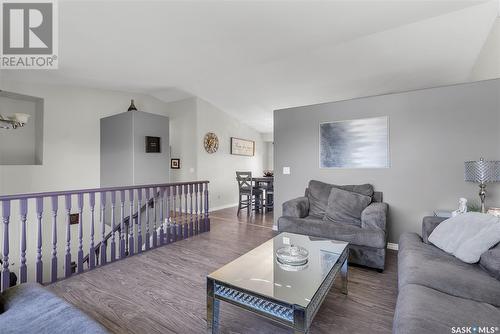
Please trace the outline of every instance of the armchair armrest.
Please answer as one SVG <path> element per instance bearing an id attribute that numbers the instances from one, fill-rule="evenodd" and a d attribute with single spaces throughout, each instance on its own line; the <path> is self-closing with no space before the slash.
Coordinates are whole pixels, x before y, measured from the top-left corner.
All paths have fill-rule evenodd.
<path id="1" fill-rule="evenodd" d="M 306 197 L 300 197 L 295 199 L 294 199 L 284 202 L 282 206 L 282 212 L 283 216 L 295 217 L 299 218 L 303 218 L 307 216 L 309 212 L 309 199 Z"/>
<path id="2" fill-rule="evenodd" d="M 422 227 L 422 238 L 424 242 L 424 243 L 429 244 L 428 238 L 435 228 L 443 221 L 447 219 L 448 218 L 433 216 L 427 216 L 423 218 Z"/>
<path id="3" fill-rule="evenodd" d="M 388 208 L 388 204 L 383 202 L 373 202 L 367 207 L 362 211 L 361 218 L 362 228 L 379 229 L 385 231 L 386 227 Z"/>

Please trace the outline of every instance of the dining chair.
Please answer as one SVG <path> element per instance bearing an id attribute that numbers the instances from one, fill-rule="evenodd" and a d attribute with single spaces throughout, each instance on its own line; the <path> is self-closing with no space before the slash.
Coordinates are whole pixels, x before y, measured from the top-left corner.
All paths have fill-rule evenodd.
<path id="1" fill-rule="evenodd" d="M 262 190 L 253 186 L 252 176 L 252 172 L 240 172 L 236 171 L 236 179 L 238 183 L 239 193 L 239 198 L 237 216 L 242 209 L 247 209 L 247 216 L 252 211 L 256 209 L 260 209 L 262 205 L 261 196 L 262 198 Z"/>
<path id="2" fill-rule="evenodd" d="M 273 183 L 271 180 L 266 186 L 264 189 L 265 193 L 265 198 L 264 207 L 266 210 L 267 211 L 272 211 L 274 206 L 274 188 Z"/>

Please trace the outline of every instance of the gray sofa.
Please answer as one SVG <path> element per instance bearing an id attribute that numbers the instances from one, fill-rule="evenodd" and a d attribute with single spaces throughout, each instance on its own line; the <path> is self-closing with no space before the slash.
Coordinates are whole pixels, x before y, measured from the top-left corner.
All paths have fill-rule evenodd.
<path id="1" fill-rule="evenodd" d="M 341 186 L 329 184 L 315 180 L 311 180 L 304 196 L 283 203 L 283 215 L 278 220 L 278 231 L 296 233 L 345 241 L 349 242 L 349 262 L 374 268 L 380 271 L 384 270 L 386 249 L 386 225 L 388 205 L 382 202 L 382 192 L 374 192 L 372 185 L 351 185 Z M 371 197 L 371 203 L 362 211 L 359 224 L 332 222 L 325 218 L 325 213 L 328 209 L 328 199 L 333 188 L 343 189 L 351 192 L 362 193 Z"/>
<path id="2" fill-rule="evenodd" d="M 98 323 L 73 306 L 36 283 L 26 283 L 8 289 L 0 295 L 0 333 L 4 334 L 17 333 L 28 334 L 32 333 L 41 334 L 45 333 L 50 334 L 65 334 L 69 333 L 90 334 L 96 334 L 107 333 L 107 331 Z"/>
<path id="3" fill-rule="evenodd" d="M 500 281 L 482 268 L 480 264 L 467 264 L 444 252 L 428 242 L 428 237 L 437 225 L 446 218 L 432 217 L 425 217 L 422 226 L 422 238 L 415 233 L 407 233 L 402 235 L 399 242 L 398 265 L 398 283 L 399 291 L 393 326 L 393 334 L 452 333 L 453 328 L 459 327 L 470 328 L 471 333 L 479 333 L 480 329 L 473 330 L 473 326 L 495 328 L 500 327 Z M 495 333 L 500 331 L 490 329 L 482 333 Z"/>

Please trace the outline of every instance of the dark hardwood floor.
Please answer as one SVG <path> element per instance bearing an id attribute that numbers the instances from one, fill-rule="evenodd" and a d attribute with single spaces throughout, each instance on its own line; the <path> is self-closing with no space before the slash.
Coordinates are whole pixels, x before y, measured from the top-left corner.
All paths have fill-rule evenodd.
<path id="1" fill-rule="evenodd" d="M 245 212 L 237 219 L 235 209 L 231 208 L 211 213 L 212 231 L 140 254 L 73 277 L 48 286 L 48 288 L 98 321 L 112 333 L 204 333 L 206 326 L 206 275 L 274 236 L 276 232 L 272 230 L 272 213 L 247 216 Z M 397 269 L 396 252 L 389 251 L 386 269 L 383 273 L 364 268 L 350 267 L 349 278 L 349 293 L 346 297 L 335 288 L 330 292 L 314 320 L 310 333 L 390 333 L 397 294 Z M 291 331 L 233 306 L 221 302 L 221 333 L 290 333 Z"/>

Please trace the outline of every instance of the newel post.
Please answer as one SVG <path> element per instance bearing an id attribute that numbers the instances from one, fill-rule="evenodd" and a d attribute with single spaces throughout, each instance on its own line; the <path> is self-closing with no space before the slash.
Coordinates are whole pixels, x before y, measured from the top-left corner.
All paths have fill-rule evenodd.
<path id="1" fill-rule="evenodd" d="M 77 194 L 78 214 L 79 219 L 78 224 L 78 243 L 77 264 L 77 269 L 78 273 L 84 272 L 83 271 L 83 217 L 83 200 L 84 196 L 83 193 Z"/>
<path id="2" fill-rule="evenodd" d="M 142 228 L 141 217 L 142 197 L 142 189 L 137 189 L 137 230 L 137 253 L 141 253 L 142 251 L 142 244 L 143 246 L 142 239 Z"/>
<path id="3" fill-rule="evenodd" d="M 165 223 L 164 212 L 164 194 L 165 190 L 163 187 L 159 188 L 159 207 L 160 213 L 159 211 L 160 219 L 160 237 L 159 235 L 160 241 L 160 245 L 166 244 L 165 243 L 165 231 L 164 227 Z"/>
<path id="4" fill-rule="evenodd" d="M 157 226 L 158 214 L 157 209 L 159 192 L 158 194 L 158 188 L 154 187 L 153 189 L 152 187 L 153 195 L 153 212 L 154 214 L 152 220 L 153 218 L 153 222 L 152 237 L 152 243 L 151 247 L 155 248 L 156 247 L 158 246 L 158 239 Z"/>
<path id="5" fill-rule="evenodd" d="M 184 215 L 183 234 L 183 238 L 188 238 L 189 236 L 189 222 L 188 211 L 189 213 L 188 206 L 188 191 L 189 189 L 187 184 L 185 185 L 184 186 L 184 199 L 185 203 L 184 208 Z"/>
<path id="6" fill-rule="evenodd" d="M 182 202 L 183 189 L 182 185 L 178 185 L 180 186 L 176 186 L 177 190 L 179 203 L 179 208 L 177 229 L 176 234 L 177 232 L 177 240 L 182 240 L 183 236 L 183 221 Z"/>
<path id="7" fill-rule="evenodd" d="M 116 193 L 115 191 L 111 191 L 111 237 L 110 250 L 110 254 L 111 262 L 114 262 L 116 259 L 116 246 L 115 235 L 116 215 L 115 211 L 116 205 Z"/>
<path id="8" fill-rule="evenodd" d="M 200 214 L 199 221 L 199 232 L 205 232 L 204 216 L 203 205 L 204 202 L 203 197 L 204 197 L 203 193 L 204 183 L 200 183 L 199 186 L 199 210 Z"/>
<path id="9" fill-rule="evenodd" d="M 71 195 L 65 195 L 66 218 L 66 242 L 65 265 L 65 276 L 66 278 L 71 276 L 72 272 L 71 263 L 71 224 L 70 220 L 71 210 Z"/>
<path id="10" fill-rule="evenodd" d="M 1 277 L 2 277 L 0 289 L 2 291 L 6 290 L 10 285 L 9 257 L 9 231 L 10 209 L 10 200 L 6 200 L 2 202 L 2 206 L 3 236 L 3 252 Z"/>
<path id="11" fill-rule="evenodd" d="M 194 186 L 194 190 L 195 208 L 195 215 L 194 220 L 195 218 L 194 225 L 194 233 L 196 236 L 199 232 L 199 216 L 198 199 L 198 195 L 199 187 L 198 183 L 195 183 Z"/>
<path id="12" fill-rule="evenodd" d="M 145 189 L 145 196 L 146 200 L 145 209 L 146 209 L 145 214 L 146 223 L 145 244 L 145 249 L 146 251 L 150 249 L 150 198 L 150 189 L 149 187 Z"/>
<path id="13" fill-rule="evenodd" d="M 189 189 L 190 205 L 189 220 L 189 236 L 193 236 L 194 234 L 194 229 L 193 210 L 193 184 L 190 184 L 188 185 Z"/>
<path id="14" fill-rule="evenodd" d="M 105 265 L 107 260 L 106 251 L 106 243 L 105 236 L 106 238 L 105 227 L 105 215 L 106 197 L 106 193 L 105 191 L 100 193 L 101 206 L 100 210 L 101 212 L 100 216 L 101 224 L 101 238 L 100 255 L 100 259 L 101 265 Z"/>
<path id="15" fill-rule="evenodd" d="M 20 251 L 20 265 L 19 269 L 20 283 L 27 283 L 27 277 L 26 254 L 26 231 L 27 209 L 27 199 L 20 199 L 19 203 L 20 207 L 21 228 Z"/>
<path id="16" fill-rule="evenodd" d="M 208 183 L 206 183 L 205 186 L 205 231 L 210 231 L 210 227 L 209 210 L 209 198 Z"/>
<path id="17" fill-rule="evenodd" d="M 37 241 L 36 264 L 36 282 L 41 284 L 43 281 L 43 272 L 42 249 L 42 223 L 43 207 L 43 203 L 44 197 L 37 197 L 36 200 L 37 227 Z"/>
<path id="18" fill-rule="evenodd" d="M 129 250 L 128 254 L 129 256 L 134 254 L 134 230 L 135 226 L 134 217 L 134 190 L 130 188 L 129 193 L 129 199 L 130 211 L 128 223 L 129 225 L 129 237 L 128 235 L 129 241 Z"/>
<path id="19" fill-rule="evenodd" d="M 173 242 L 177 241 L 177 214 L 176 205 L 177 191 L 177 187 L 174 185 L 172 188 L 172 193 L 173 205 L 172 209 L 173 217 L 173 221 L 172 232 Z"/>
<path id="20" fill-rule="evenodd" d="M 125 216 L 125 211 L 124 207 L 125 199 L 125 191 L 121 189 L 120 194 L 120 231 L 119 235 L 120 247 L 120 259 L 123 259 L 125 256 L 125 228 L 124 224 Z"/>
<path id="21" fill-rule="evenodd" d="M 90 234 L 89 256 L 89 268 L 92 269 L 95 267 L 95 240 L 94 236 L 95 232 L 95 194 L 96 193 L 93 192 L 89 193 L 89 202 L 91 215 Z"/>
<path id="22" fill-rule="evenodd" d="M 58 270 L 57 266 L 58 262 L 57 257 L 57 224 L 58 202 L 58 196 L 51 196 L 52 212 L 52 247 L 51 270 L 51 282 L 53 283 L 57 280 Z"/>
<path id="23" fill-rule="evenodd" d="M 165 194 L 166 196 L 166 237 L 165 235 L 166 240 L 166 244 L 169 244 L 171 241 L 171 216 L 170 218 L 171 211 L 170 186 L 167 186 Z"/>

